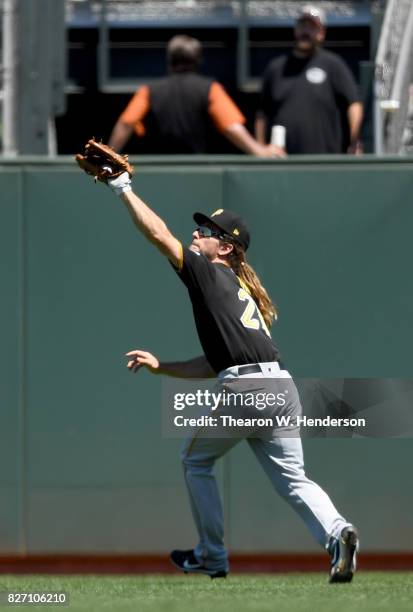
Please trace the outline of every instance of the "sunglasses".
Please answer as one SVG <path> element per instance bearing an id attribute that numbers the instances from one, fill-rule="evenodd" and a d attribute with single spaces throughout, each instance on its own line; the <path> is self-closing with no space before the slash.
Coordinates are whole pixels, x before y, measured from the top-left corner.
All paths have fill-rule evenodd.
<path id="1" fill-rule="evenodd" d="M 206 238 L 215 237 L 221 239 L 225 239 L 225 234 L 221 232 L 214 231 L 212 228 L 205 226 L 200 226 L 196 228 L 196 230 L 201 238 Z"/>

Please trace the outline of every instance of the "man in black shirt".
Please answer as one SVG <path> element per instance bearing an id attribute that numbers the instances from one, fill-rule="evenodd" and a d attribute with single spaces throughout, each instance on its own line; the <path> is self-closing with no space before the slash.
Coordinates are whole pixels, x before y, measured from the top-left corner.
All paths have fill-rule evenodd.
<path id="1" fill-rule="evenodd" d="M 309 5 L 303 8 L 295 28 L 296 45 L 291 53 L 275 59 L 269 65 L 264 73 L 260 112 L 256 121 L 256 137 L 260 143 L 269 142 L 272 125 L 283 125 L 286 130 L 286 150 L 288 154 L 316 154 L 361 153 L 359 134 L 363 114 L 363 110 L 356 84 L 350 71 L 339 56 L 320 48 L 325 38 L 325 16 L 321 9 Z"/>
<path id="2" fill-rule="evenodd" d="M 125 203 L 136 226 L 159 251 L 167 257 L 188 290 L 204 355 L 184 362 L 161 362 L 152 354 L 139 349 L 128 352 L 128 368 L 135 373 L 144 366 L 152 373 L 184 378 L 219 378 L 220 389 L 244 396 L 247 391 L 257 397 L 264 387 L 277 398 L 283 394 L 283 399 L 275 408 L 263 406 L 268 414 L 296 419 L 301 413 L 300 399 L 291 377 L 279 360 L 279 353 L 271 338 L 269 328 L 276 317 L 276 309 L 246 257 L 250 236 L 247 226 L 237 214 L 220 208 L 209 216 L 196 212 L 194 219 L 197 225 L 190 248 L 184 247 L 171 233 L 162 219 L 132 192 L 130 177 L 127 172 L 108 182 L 110 187 Z M 205 573 L 213 578 L 225 577 L 229 569 L 227 552 L 224 546 L 223 517 L 219 493 L 213 471 L 215 461 L 233 447 L 240 439 L 245 438 L 277 490 L 301 516 L 317 540 L 331 554 L 330 582 L 349 582 L 353 576 L 358 539 L 356 529 L 339 514 L 326 493 L 305 475 L 299 427 L 295 425 L 290 429 L 278 426 L 251 426 L 234 435 L 214 436 L 213 428 L 203 427 L 193 432 L 184 445 L 182 457 L 192 512 L 199 536 L 199 543 L 194 550 L 174 550 L 171 555 L 172 564 L 185 572 Z M 233 407 L 222 401 L 216 414 L 231 417 Z"/>

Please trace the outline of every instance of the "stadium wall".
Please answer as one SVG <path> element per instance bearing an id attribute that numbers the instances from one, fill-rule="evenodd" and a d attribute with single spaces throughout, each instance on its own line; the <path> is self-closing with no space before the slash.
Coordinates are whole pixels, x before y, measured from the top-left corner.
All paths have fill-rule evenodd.
<path id="1" fill-rule="evenodd" d="M 201 353 L 186 292 L 162 257 L 137 233 L 123 207 L 108 190 L 83 176 L 68 157 L 54 161 L 28 159 L 0 163 L 1 334 L 0 357 L 0 555 L 83 554 L 159 554 L 175 547 L 191 548 L 195 538 L 179 462 L 180 440 L 161 438 L 161 380 L 144 372 L 134 377 L 126 370 L 123 355 L 129 348 L 142 347 L 171 359 L 187 358 Z M 136 158 L 135 190 L 164 217 L 173 233 L 189 243 L 193 225 L 191 217 L 194 210 L 209 211 L 222 207 L 235 209 L 248 219 L 253 234 L 250 259 L 278 304 L 280 316 L 273 332 L 289 370 L 296 376 L 323 377 L 412 378 L 412 312 L 411 251 L 413 159 L 296 159 L 276 163 L 237 158 Z M 326 488 L 343 514 L 361 527 L 363 549 L 372 552 L 412 552 L 411 439 L 305 439 L 306 472 Z M 273 491 L 245 445 L 241 444 L 217 466 L 225 504 L 229 548 L 240 553 L 311 553 L 319 550 L 299 520 Z"/>

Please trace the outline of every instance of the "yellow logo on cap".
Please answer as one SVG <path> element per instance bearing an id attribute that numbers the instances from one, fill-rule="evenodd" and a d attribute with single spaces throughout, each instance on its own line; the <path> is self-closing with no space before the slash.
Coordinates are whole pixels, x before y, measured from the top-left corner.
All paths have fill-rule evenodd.
<path id="1" fill-rule="evenodd" d="M 234 234 L 237 236 L 239 236 L 239 231 L 236 227 L 233 231 L 233 235 Z"/>
<path id="2" fill-rule="evenodd" d="M 212 217 L 222 214 L 224 212 L 223 209 L 217 209 L 216 211 L 211 214 L 211 218 Z"/>

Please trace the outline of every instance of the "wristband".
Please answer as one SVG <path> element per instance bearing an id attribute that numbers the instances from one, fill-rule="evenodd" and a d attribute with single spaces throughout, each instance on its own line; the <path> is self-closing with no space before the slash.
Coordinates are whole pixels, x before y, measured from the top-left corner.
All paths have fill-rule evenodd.
<path id="1" fill-rule="evenodd" d="M 131 181 L 129 174 L 125 171 L 119 176 L 113 179 L 108 179 L 107 183 L 110 188 L 115 194 L 115 195 L 119 196 L 123 194 L 132 190 Z"/>

